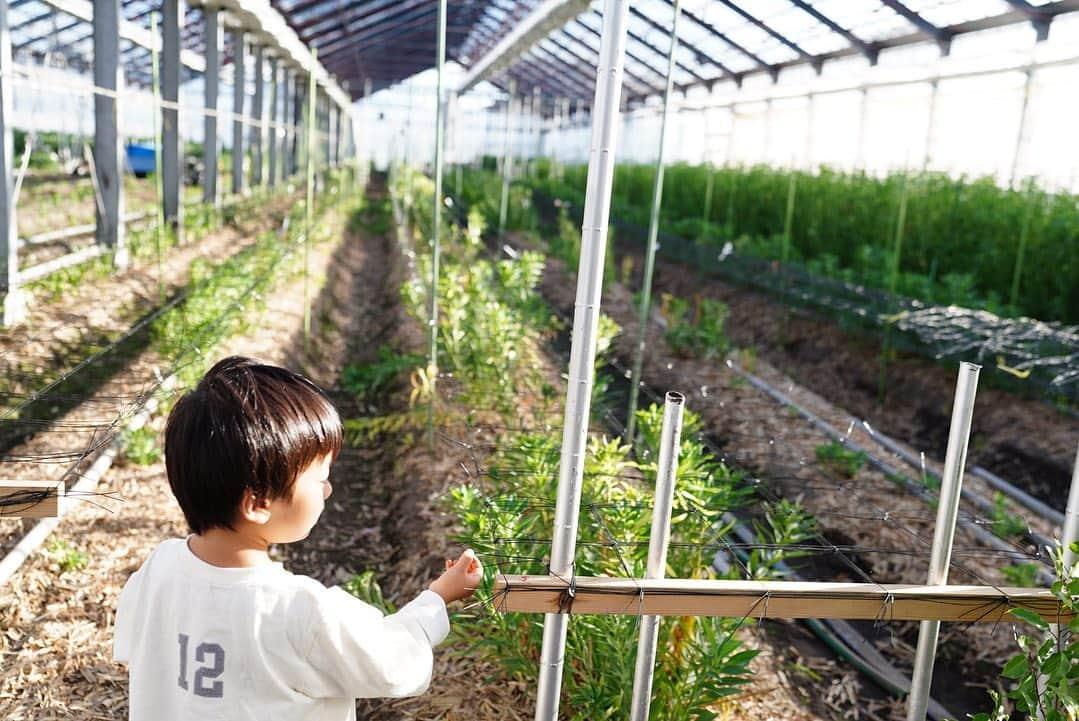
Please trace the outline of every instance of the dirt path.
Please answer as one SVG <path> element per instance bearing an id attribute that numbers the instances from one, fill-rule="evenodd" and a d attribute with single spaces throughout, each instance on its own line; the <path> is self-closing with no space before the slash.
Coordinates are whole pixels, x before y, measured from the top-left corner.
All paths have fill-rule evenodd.
<path id="1" fill-rule="evenodd" d="M 116 719 L 126 717 L 126 670 L 111 662 L 112 616 L 122 584 L 160 540 L 187 534 L 182 517 L 168 490 L 162 461 L 151 465 L 113 467 L 98 490 L 117 493 L 123 502 L 97 505 L 81 504 L 64 517 L 50 540 L 62 542 L 67 548 L 46 547 L 34 553 L 3 589 L 0 602 L 0 717 L 9 721 L 63 719 Z M 332 210 L 322 221 L 331 225 L 333 241 L 312 249 L 311 277 L 329 279 L 320 293 L 317 282 L 313 315 L 315 332 L 306 362 L 302 346 L 303 278 L 292 274 L 267 298 L 267 306 L 246 334 L 228 340 L 215 355 L 244 354 L 308 370 L 318 380 L 335 379 L 340 369 L 343 327 L 334 322 L 353 310 L 341 304 L 341 284 L 347 284 L 364 257 L 354 251 L 353 242 L 343 243 L 343 218 Z M 85 568 L 63 571 L 60 560 L 70 552 L 84 553 L 88 562 Z M 157 417 L 153 424 L 159 431 L 163 418 Z"/>

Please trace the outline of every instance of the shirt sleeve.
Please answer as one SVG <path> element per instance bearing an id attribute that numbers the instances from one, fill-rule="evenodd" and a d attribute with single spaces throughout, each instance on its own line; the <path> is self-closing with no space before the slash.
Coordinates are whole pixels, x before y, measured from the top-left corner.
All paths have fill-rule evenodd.
<path id="1" fill-rule="evenodd" d="M 307 636 L 304 658 L 312 672 L 304 679 L 303 692 L 314 697 L 344 697 L 359 698 L 412 696 L 423 693 L 430 684 L 433 666 L 433 647 L 445 639 L 449 631 L 449 622 L 444 602 L 438 594 L 427 590 L 394 614 L 385 616 L 376 608 L 361 601 L 335 586 L 319 594 Z"/>
<path id="2" fill-rule="evenodd" d="M 130 576 L 124 586 L 118 599 L 114 623 L 113 652 L 114 661 L 129 664 L 135 641 L 134 637 L 137 620 L 137 610 L 141 607 L 140 602 L 146 565 L 145 564 Z"/>

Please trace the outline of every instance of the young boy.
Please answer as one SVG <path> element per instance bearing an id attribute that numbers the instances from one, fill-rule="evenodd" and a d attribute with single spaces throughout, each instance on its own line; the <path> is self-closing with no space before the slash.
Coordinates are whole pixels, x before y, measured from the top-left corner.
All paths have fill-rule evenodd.
<path id="1" fill-rule="evenodd" d="M 446 603 L 468 597 L 478 585 L 483 571 L 473 552 L 465 551 L 430 587 L 390 617 L 339 589 L 287 571 L 268 557 L 268 546 L 307 538 L 331 492 L 327 471 L 343 445 L 340 419 L 326 396 L 307 379 L 288 370 L 233 356 L 217 363 L 193 390 L 180 399 L 169 416 L 165 433 L 166 475 L 193 535 L 162 542 L 126 584 L 117 605 L 114 658 L 129 665 L 131 721 L 259 720 L 343 721 L 355 718 L 355 698 L 422 694 L 431 680 L 434 648 L 449 631 Z"/>

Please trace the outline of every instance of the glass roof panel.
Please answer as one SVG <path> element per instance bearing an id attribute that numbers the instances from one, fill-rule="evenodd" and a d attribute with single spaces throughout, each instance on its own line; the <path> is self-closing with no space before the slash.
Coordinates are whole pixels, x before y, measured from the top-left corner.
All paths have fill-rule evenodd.
<path id="1" fill-rule="evenodd" d="M 879 2 L 852 2 L 848 0 L 813 0 L 812 5 L 819 11 L 866 42 L 872 42 L 913 32 L 915 28 L 907 20 Z"/>
<path id="2" fill-rule="evenodd" d="M 906 0 L 906 6 L 919 14 L 928 21 L 938 27 L 944 27 L 1004 13 L 1013 8 L 1004 0 Z"/>
<path id="3" fill-rule="evenodd" d="M 762 59 L 766 64 L 774 64 L 795 59 L 799 56 L 794 51 L 778 42 L 770 33 L 754 24 L 724 3 L 726 0 L 719 0 L 708 4 L 701 16 L 707 22 L 739 44 Z M 745 10 L 750 4 L 743 1 L 741 8 L 763 22 L 762 18 L 757 13 L 757 3 L 752 3 L 753 11 Z"/>

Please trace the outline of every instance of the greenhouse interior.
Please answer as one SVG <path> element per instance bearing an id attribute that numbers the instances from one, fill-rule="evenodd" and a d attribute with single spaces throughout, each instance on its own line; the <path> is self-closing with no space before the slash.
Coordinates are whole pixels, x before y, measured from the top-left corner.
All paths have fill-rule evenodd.
<path id="1" fill-rule="evenodd" d="M 1079 719 L 1079 133 L 1079 0 L 0 0 L 0 364 L 0 719 L 176 719 L 710 721 L 714 719 L 1059 721 Z"/>

